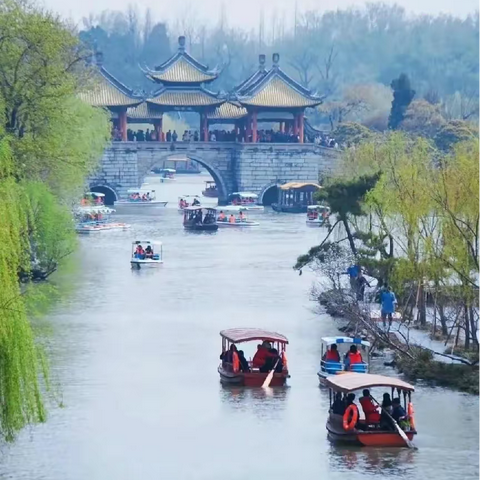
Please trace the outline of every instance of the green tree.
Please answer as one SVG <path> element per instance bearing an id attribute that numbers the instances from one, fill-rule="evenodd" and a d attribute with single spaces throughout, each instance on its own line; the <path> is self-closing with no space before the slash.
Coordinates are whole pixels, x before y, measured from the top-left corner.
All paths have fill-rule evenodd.
<path id="1" fill-rule="evenodd" d="M 440 105 L 434 105 L 422 99 L 411 101 L 411 103 L 406 110 L 404 120 L 400 123 L 399 128 L 415 136 L 419 136 L 427 138 L 433 138 L 437 133 L 444 126 L 446 122 L 440 111 Z"/>
<path id="2" fill-rule="evenodd" d="M 356 145 L 364 141 L 372 140 L 374 136 L 373 132 L 366 127 L 358 123 L 354 122 L 348 122 L 339 124 L 332 132 L 332 137 L 341 145 L 351 146 L 352 145 Z"/>
<path id="3" fill-rule="evenodd" d="M 393 98 L 391 111 L 388 124 L 388 127 L 393 130 L 397 129 L 402 122 L 405 116 L 407 110 L 415 95 L 415 91 L 411 88 L 409 79 L 407 75 L 402 73 L 398 79 L 394 79 L 391 83 L 391 87 L 393 91 Z"/>
<path id="4" fill-rule="evenodd" d="M 474 127 L 471 123 L 461 120 L 451 120 L 443 125 L 438 131 L 434 139 L 436 146 L 441 150 L 447 152 L 451 150 L 457 143 L 475 139 L 478 135 L 478 129 Z"/>

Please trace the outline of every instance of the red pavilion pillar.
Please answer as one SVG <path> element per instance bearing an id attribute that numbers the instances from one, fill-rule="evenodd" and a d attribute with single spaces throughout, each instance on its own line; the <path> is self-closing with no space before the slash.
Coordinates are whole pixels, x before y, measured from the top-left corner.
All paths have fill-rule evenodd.
<path id="1" fill-rule="evenodd" d="M 303 111 L 298 114 L 299 133 L 299 143 L 304 143 L 304 113 Z"/>
<path id="2" fill-rule="evenodd" d="M 127 142 L 127 128 L 128 130 L 127 123 L 127 109 L 125 108 L 118 113 L 118 121 L 119 129 L 121 133 L 121 140 L 125 142 L 126 140 Z"/>
<path id="3" fill-rule="evenodd" d="M 257 143 L 257 111 L 253 111 L 252 114 L 252 143 Z"/>

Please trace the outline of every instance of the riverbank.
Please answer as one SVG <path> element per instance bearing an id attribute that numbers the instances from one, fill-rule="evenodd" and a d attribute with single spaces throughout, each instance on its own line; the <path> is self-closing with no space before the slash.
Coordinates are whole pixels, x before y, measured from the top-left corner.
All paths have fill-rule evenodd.
<path id="1" fill-rule="evenodd" d="M 329 290 L 320 294 L 317 300 L 327 313 L 337 320 L 342 320 L 344 324 L 338 330 L 348 335 L 355 335 L 368 340 L 374 345 L 375 349 L 383 351 L 390 348 L 394 352 L 393 359 L 389 364 L 403 374 L 410 380 L 421 380 L 436 385 L 478 395 L 479 391 L 479 381 L 478 354 L 476 359 L 468 352 L 463 355 L 457 350 L 455 356 L 444 356 L 446 352 L 442 342 L 437 339 L 431 339 L 428 331 L 421 331 L 394 321 L 389 332 L 385 334 L 376 322 L 370 322 L 349 294 L 343 290 Z"/>

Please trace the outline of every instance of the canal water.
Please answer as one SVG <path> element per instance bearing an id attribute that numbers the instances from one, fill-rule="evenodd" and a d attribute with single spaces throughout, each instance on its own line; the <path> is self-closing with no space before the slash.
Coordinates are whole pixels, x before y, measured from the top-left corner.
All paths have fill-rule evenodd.
<path id="1" fill-rule="evenodd" d="M 131 232 L 106 232 L 82 239 L 75 274 L 64 272 L 55 279 L 73 291 L 60 302 L 50 316 L 53 332 L 51 339 L 53 381 L 59 384 L 57 399 L 64 405 L 60 408 L 51 407 L 48 423 L 25 430 L 14 445 L 1 448 L 0 479 L 24 480 L 203 480 L 292 479 L 298 476 L 322 479 L 402 478 L 464 480 L 478 478 L 478 398 L 448 390 L 418 385 L 414 400 L 418 430 L 417 452 L 406 449 L 338 448 L 326 440 L 325 424 L 328 408 L 328 393 L 318 388 L 316 372 L 320 357 L 320 337 L 338 333 L 331 317 L 315 314 L 308 295 L 313 278 L 307 271 L 300 277 L 292 268 L 297 256 L 322 239 L 323 230 L 306 228 L 303 216 L 269 212 L 254 214 L 261 226 L 247 231 L 222 230 L 213 235 L 185 233 L 176 206 L 178 195 L 201 193 L 205 176 L 179 176 L 175 183 L 158 185 L 157 196 L 170 200 L 168 207 L 151 213 L 120 216 L 133 226 Z M 221 348 L 219 330 L 239 326 L 261 327 L 278 331 L 289 337 L 288 356 L 291 376 L 288 387 L 265 392 L 256 389 L 224 388 L 220 385 L 217 370 Z M 159 268 L 130 270 L 130 242 L 134 239 L 160 239 L 164 245 L 165 264 Z M 372 367 L 376 372 L 394 374 L 378 360 Z M 253 355 L 254 346 L 245 348 L 247 357 Z"/>

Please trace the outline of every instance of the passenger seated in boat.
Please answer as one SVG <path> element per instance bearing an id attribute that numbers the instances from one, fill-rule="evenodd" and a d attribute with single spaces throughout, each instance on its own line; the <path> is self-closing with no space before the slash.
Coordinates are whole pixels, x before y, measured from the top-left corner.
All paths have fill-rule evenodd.
<path id="1" fill-rule="evenodd" d="M 269 354 L 269 350 L 271 349 L 271 345 L 268 341 L 264 341 L 263 343 L 258 345 L 257 347 L 257 351 L 254 356 L 252 362 L 252 366 L 255 368 L 259 368 L 263 366 Z"/>
<path id="2" fill-rule="evenodd" d="M 247 359 L 245 358 L 243 350 L 239 350 L 238 352 L 238 356 L 240 365 L 240 370 L 243 372 L 250 372 L 250 368 Z"/>
<path id="3" fill-rule="evenodd" d="M 145 257 L 145 252 L 142 246 L 140 245 L 139 244 L 136 248 L 135 255 L 136 258 L 140 259 L 144 259 Z"/>
<path id="4" fill-rule="evenodd" d="M 380 421 L 380 428 L 383 429 L 390 430 L 394 429 L 391 421 L 389 417 L 392 413 L 393 409 L 391 398 L 389 393 L 384 393 L 382 402 L 381 406 Z"/>
<path id="5" fill-rule="evenodd" d="M 239 216 L 240 223 L 241 222 L 246 221 L 246 216 L 243 211 L 240 211 Z"/>
<path id="6" fill-rule="evenodd" d="M 345 370 L 351 370 L 351 366 L 355 364 L 363 363 L 363 360 L 361 354 L 358 350 L 356 345 L 352 345 L 346 355 L 344 363 L 345 363 Z"/>
<path id="7" fill-rule="evenodd" d="M 281 359 L 276 349 L 273 348 L 268 351 L 268 354 L 264 364 L 260 369 L 260 372 L 264 373 L 268 373 L 275 368 L 275 373 L 281 373 L 283 370 L 283 364 Z"/>
<path id="8" fill-rule="evenodd" d="M 234 215 L 232 213 L 229 218 L 229 223 L 232 223 L 230 224 L 236 223 L 236 219 Z"/>
<path id="9" fill-rule="evenodd" d="M 407 414 L 405 410 L 401 405 L 400 398 L 397 397 L 392 400 L 392 407 L 393 407 L 391 416 L 399 425 L 403 430 L 409 430 L 410 428 L 409 416 Z"/>
<path id="10" fill-rule="evenodd" d="M 150 245 L 148 245 L 145 250 L 145 257 L 148 258 L 153 258 L 154 253 Z"/>
<path id="11" fill-rule="evenodd" d="M 220 213 L 218 217 L 218 221 L 226 221 L 226 216 L 224 212 L 222 211 L 220 211 Z"/>
<path id="12" fill-rule="evenodd" d="M 380 423 L 380 419 L 381 417 L 378 411 L 377 407 L 374 403 L 371 397 L 368 389 L 363 389 L 363 396 L 359 400 L 365 415 L 365 420 L 367 424 L 376 424 Z"/>
<path id="13" fill-rule="evenodd" d="M 195 206 L 201 205 L 200 204 L 199 200 L 195 198 L 193 201 L 192 205 Z"/>
<path id="14" fill-rule="evenodd" d="M 328 362 L 328 361 L 335 362 L 339 362 L 341 361 L 339 351 L 338 353 L 338 348 L 336 344 L 332 344 L 325 354 L 323 359 Z"/>
<path id="15" fill-rule="evenodd" d="M 355 399 L 355 394 L 353 393 L 348 393 L 346 397 L 346 407 L 344 408 L 347 408 L 351 405 L 353 405 L 357 412 L 357 418 L 360 418 L 359 414 L 359 410 L 357 405 L 356 405 L 354 401 Z M 357 426 L 356 424 L 355 428 L 358 428 L 358 422 L 357 420 Z"/>
<path id="16" fill-rule="evenodd" d="M 344 414 L 346 408 L 345 403 L 342 397 L 342 393 L 338 391 L 335 395 L 335 398 L 330 410 L 331 413 L 344 416 L 342 415 Z"/>
<path id="17" fill-rule="evenodd" d="M 233 352 L 238 352 L 235 344 L 231 344 L 229 350 L 227 350 L 221 353 L 220 358 L 222 360 L 222 364 L 225 368 L 225 364 L 230 364 L 230 367 L 233 361 Z"/>

